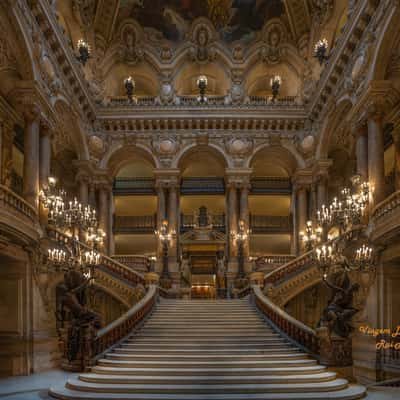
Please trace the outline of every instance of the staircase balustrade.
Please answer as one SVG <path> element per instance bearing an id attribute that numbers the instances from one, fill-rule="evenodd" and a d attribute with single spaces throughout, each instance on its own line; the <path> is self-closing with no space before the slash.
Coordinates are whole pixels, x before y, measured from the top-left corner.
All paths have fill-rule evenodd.
<path id="1" fill-rule="evenodd" d="M 156 226 L 156 215 L 147 215 L 145 216 L 115 216 L 114 221 L 114 225 L 113 229 L 115 233 L 145 233 L 147 232 L 154 233 Z"/>
<path id="2" fill-rule="evenodd" d="M 315 356 L 319 355 L 319 340 L 316 331 L 305 325 L 291 316 L 267 298 L 262 292 L 260 286 L 253 286 L 254 300 L 257 307 L 260 312 L 273 323 L 276 327 L 299 345 Z"/>
<path id="3" fill-rule="evenodd" d="M 150 285 L 149 289 L 144 297 L 128 311 L 119 318 L 97 332 L 91 347 L 91 362 L 96 361 L 94 360 L 131 333 L 134 329 L 138 328 L 143 321 L 150 315 L 157 301 L 157 287 L 153 285 Z"/>

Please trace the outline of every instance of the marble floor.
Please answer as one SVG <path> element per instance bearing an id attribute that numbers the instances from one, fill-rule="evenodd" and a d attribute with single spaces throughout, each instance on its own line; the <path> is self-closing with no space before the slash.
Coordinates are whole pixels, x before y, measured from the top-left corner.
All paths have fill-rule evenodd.
<path id="1" fill-rule="evenodd" d="M 73 377 L 77 375 L 60 370 L 53 370 L 44 372 L 28 376 L 4 378 L 0 378 L 0 400 L 51 400 L 47 393 L 47 389 L 51 386 L 55 386 L 62 385 L 66 381 L 68 377 Z M 380 388 L 369 388 L 366 399 L 371 400 L 400 400 L 400 388 Z"/>

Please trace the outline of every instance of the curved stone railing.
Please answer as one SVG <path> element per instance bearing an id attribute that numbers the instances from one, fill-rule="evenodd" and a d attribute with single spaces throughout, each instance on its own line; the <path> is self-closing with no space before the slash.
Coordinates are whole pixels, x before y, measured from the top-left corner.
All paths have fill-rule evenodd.
<path id="1" fill-rule="evenodd" d="M 157 300 L 157 287 L 153 285 L 150 285 L 149 289 L 144 297 L 128 311 L 116 320 L 111 323 L 107 326 L 97 331 L 97 332 L 91 347 L 91 358 L 92 362 L 110 348 L 119 342 L 128 335 L 136 328 L 150 315 Z"/>
<path id="2" fill-rule="evenodd" d="M 372 212 L 371 218 L 373 230 L 372 228 L 372 235 L 371 233 L 372 240 L 377 240 L 383 237 L 387 238 L 391 234 L 396 233 L 400 228 L 400 191 L 396 191 L 376 206 Z"/>
<path id="3" fill-rule="evenodd" d="M 37 220 L 37 212 L 35 208 L 25 200 L 7 187 L 3 185 L 0 185 L 0 208 L 8 209 L 19 214 L 33 222 Z"/>
<path id="4" fill-rule="evenodd" d="M 303 106 L 299 97 L 293 96 L 286 96 L 273 99 L 272 96 L 248 96 L 239 104 L 235 104 L 235 106 L 254 107 L 293 107 L 298 108 Z M 168 107 L 176 108 L 199 107 L 233 107 L 232 100 L 227 96 L 207 96 L 207 102 L 199 103 L 197 96 L 182 95 L 184 96 L 176 96 L 171 104 L 168 104 Z M 151 107 L 165 107 L 166 105 L 161 101 L 160 97 L 154 96 L 145 96 L 135 97 L 133 101 L 129 101 L 126 96 L 120 96 L 116 97 L 110 97 L 104 102 L 103 107 L 123 108 L 142 107 L 146 108 Z"/>
<path id="5" fill-rule="evenodd" d="M 281 331 L 292 340 L 309 352 L 314 355 L 319 355 L 319 340 L 316 331 L 305 325 L 291 316 L 266 297 L 262 292 L 259 286 L 254 285 L 253 287 L 254 298 L 255 304 L 258 310 Z"/>
<path id="6" fill-rule="evenodd" d="M 148 271 L 150 266 L 150 261 L 148 257 L 147 256 L 135 255 L 116 255 L 111 257 L 113 260 L 130 268 L 135 271 L 140 273 L 144 273 Z"/>

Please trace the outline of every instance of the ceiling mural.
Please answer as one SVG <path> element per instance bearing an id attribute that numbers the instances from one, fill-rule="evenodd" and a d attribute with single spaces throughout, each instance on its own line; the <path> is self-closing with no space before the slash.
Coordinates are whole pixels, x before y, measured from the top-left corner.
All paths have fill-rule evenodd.
<path id="1" fill-rule="evenodd" d="M 237 41 L 247 43 L 256 38 L 256 33 L 261 29 L 266 21 L 272 18 L 279 17 L 284 13 L 284 6 L 282 0 L 120 0 L 119 19 L 134 18 L 150 33 L 152 37 L 161 40 L 165 39 L 176 42 L 182 40 L 188 31 L 191 24 L 197 17 L 206 17 L 211 20 L 222 39 L 229 43 Z"/>

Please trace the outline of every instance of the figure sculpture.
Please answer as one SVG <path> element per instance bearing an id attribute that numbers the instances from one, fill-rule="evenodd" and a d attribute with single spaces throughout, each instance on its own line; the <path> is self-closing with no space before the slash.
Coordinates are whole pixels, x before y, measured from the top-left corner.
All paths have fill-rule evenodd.
<path id="1" fill-rule="evenodd" d="M 338 277 L 338 285 L 332 284 L 326 278 L 324 281 L 328 287 L 332 290 L 332 296 L 328 303 L 328 305 L 324 310 L 318 326 L 327 327 L 331 333 L 333 333 L 343 338 L 348 338 L 352 330 L 351 323 L 352 317 L 359 311 L 352 306 L 354 292 L 359 291 L 359 283 L 351 284 L 347 273 L 342 274 L 344 275 Z"/>

